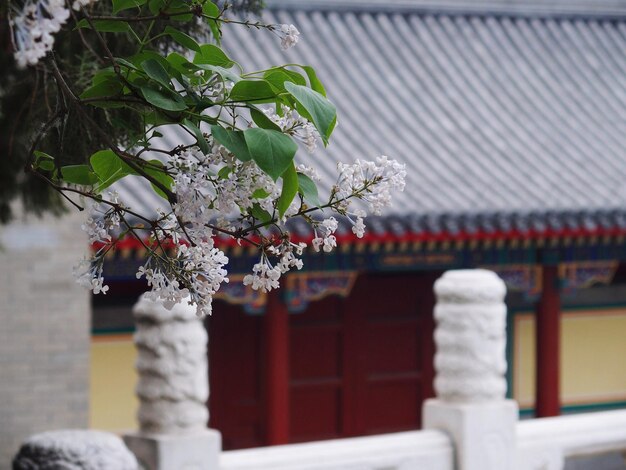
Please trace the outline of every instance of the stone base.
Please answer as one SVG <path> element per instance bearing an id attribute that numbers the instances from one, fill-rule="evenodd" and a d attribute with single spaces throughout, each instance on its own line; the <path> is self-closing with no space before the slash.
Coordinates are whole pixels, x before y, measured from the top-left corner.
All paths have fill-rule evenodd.
<path id="1" fill-rule="evenodd" d="M 447 432 L 453 440 L 456 451 L 456 469 L 461 470 L 511 470 L 515 469 L 516 445 L 516 424 L 518 420 L 518 407 L 516 402 L 512 400 L 506 400 L 484 403 L 450 403 L 435 399 L 425 401 L 423 412 L 423 429 L 437 429 Z"/>
<path id="2" fill-rule="evenodd" d="M 202 431 L 189 434 L 173 435 L 154 435 L 137 433 L 124 435 L 124 440 L 127 446 L 135 455 L 142 466 L 147 470 L 219 470 L 219 458 L 221 450 L 221 435 L 217 430 L 207 429 Z"/>

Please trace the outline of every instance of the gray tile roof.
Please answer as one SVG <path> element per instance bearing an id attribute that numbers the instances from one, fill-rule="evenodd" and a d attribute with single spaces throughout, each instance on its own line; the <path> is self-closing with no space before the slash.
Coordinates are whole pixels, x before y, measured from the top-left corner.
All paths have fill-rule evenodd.
<path id="1" fill-rule="evenodd" d="M 302 149 L 296 157 L 300 163 L 312 157 L 329 185 L 334 181 L 336 162 L 375 158 L 382 153 L 406 163 L 408 172 L 406 191 L 396 197 L 392 214 L 411 215 L 410 230 L 481 231 L 515 229 L 609 227 L 625 229 L 626 204 L 626 14 L 618 18 L 581 17 L 563 18 L 492 14 L 461 14 L 387 9 L 379 12 L 346 7 L 346 0 L 341 9 L 271 8 L 264 13 L 265 22 L 296 24 L 302 35 L 296 47 L 282 53 L 275 35 L 229 26 L 224 39 L 225 48 L 249 70 L 285 63 L 312 64 L 324 82 L 330 99 L 337 105 L 339 122 L 329 147 L 310 156 Z M 626 13 L 624 1 L 604 3 Z M 133 186 L 123 192 L 137 192 Z"/>

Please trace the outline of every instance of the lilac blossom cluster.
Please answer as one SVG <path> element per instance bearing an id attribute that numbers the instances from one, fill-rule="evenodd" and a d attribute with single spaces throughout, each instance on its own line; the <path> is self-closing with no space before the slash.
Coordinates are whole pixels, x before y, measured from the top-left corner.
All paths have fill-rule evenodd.
<path id="1" fill-rule="evenodd" d="M 209 153 L 205 155 L 194 147 L 185 150 L 171 160 L 168 169 L 174 180 L 172 191 L 178 198 L 170 213 L 159 211 L 156 227 L 153 232 L 152 246 L 173 242 L 176 246 L 176 256 L 169 258 L 152 250 L 145 265 L 139 268 L 137 278 L 145 277 L 152 290 L 149 295 L 154 299 L 160 299 L 167 308 L 185 300 L 195 304 L 199 315 L 211 314 L 213 297 L 223 282 L 228 282 L 226 266 L 229 258 L 215 245 L 214 237 L 219 230 L 234 237 L 247 226 L 253 216 L 251 210 L 255 206 L 261 207 L 273 215 L 281 190 L 280 186 L 259 169 L 253 161 L 243 162 L 236 160 L 232 153 L 216 142 Z M 351 207 L 354 199 L 363 200 L 374 214 L 379 214 L 391 204 L 391 192 L 404 190 L 405 167 L 383 155 L 374 162 L 357 161 L 352 164 L 338 164 L 339 176 L 327 203 L 323 205 L 347 217 L 353 224 L 352 230 L 358 238 L 365 233 L 365 210 Z M 266 292 L 280 287 L 280 277 L 293 269 L 301 270 L 303 266 L 302 255 L 308 244 L 291 242 L 289 232 L 283 231 L 280 238 L 273 238 L 259 229 L 261 242 L 257 244 L 261 257 L 243 281 L 244 285 Z M 116 194 L 109 194 L 109 208 L 97 203 L 92 209 L 92 215 L 83 226 L 91 242 L 108 246 L 112 240 L 112 232 L 119 228 L 124 209 Z M 322 219 L 307 218 L 315 231 L 310 247 L 315 251 L 332 252 L 337 245 L 335 233 L 338 228 L 337 218 L 332 216 Z M 83 261 L 76 273 L 79 282 L 97 293 L 106 293 L 108 287 L 103 285 L 101 264 Z M 305 165 L 298 165 L 298 170 L 318 179 L 314 169 Z M 302 215 L 302 202 L 295 199 L 291 215 Z M 273 220 L 277 227 L 283 226 L 280 220 Z M 99 259 L 100 253 L 96 253 L 95 259 Z"/>
<path id="2" fill-rule="evenodd" d="M 316 184 L 320 178 L 313 166 L 295 163 L 297 146 L 292 142 L 288 152 L 283 151 L 279 174 L 265 170 L 266 160 L 254 158 L 251 146 L 249 155 L 242 155 L 238 148 L 248 145 L 246 131 L 239 128 L 242 122 L 253 128 L 249 113 L 238 113 L 237 108 L 246 107 L 246 100 L 228 100 L 234 87 L 231 73 L 198 70 L 192 73 L 188 85 L 200 96 L 211 100 L 220 110 L 210 117 L 230 138 L 215 136 L 200 131 L 201 120 L 184 128 L 196 138 L 196 143 L 157 150 L 163 159 L 137 162 L 152 138 L 146 129 L 146 147 L 135 156 L 132 148 L 113 154 L 149 175 L 158 173 L 162 179 L 147 178 L 170 203 L 170 210 L 157 209 L 156 216 L 138 213 L 123 204 L 117 194 L 81 193 L 95 200 L 90 216 L 82 227 L 96 251 L 91 258 L 81 261 L 75 270 L 77 281 L 95 293 L 106 293 L 109 287 L 104 284 L 103 269 L 105 255 L 127 234 L 141 242 L 147 253 L 147 262 L 137 270 L 136 278 L 145 278 L 151 289 L 149 297 L 162 302 L 168 309 L 182 301 L 195 305 L 199 316 L 211 315 L 213 298 L 223 283 L 229 282 L 227 269 L 228 259 L 216 242 L 218 234 L 255 247 L 260 258 L 243 280 L 244 285 L 266 292 L 280 287 L 280 278 L 290 271 L 302 269 L 304 249 L 330 254 L 337 246 L 338 220 L 333 216 L 317 217 L 325 210 L 345 216 L 352 224 L 352 231 L 359 239 L 365 235 L 365 208 L 377 215 L 391 205 L 391 192 L 404 190 L 405 166 L 383 156 L 372 162 L 357 160 L 354 164 L 338 164 L 339 177 L 326 202 L 320 202 Z M 34 65 L 53 47 L 54 35 L 68 19 L 69 13 L 63 0 L 27 0 L 27 6 L 12 21 L 16 43 L 16 58 L 21 66 Z M 286 101 L 275 108 L 263 110 L 266 117 L 279 127 L 284 139 L 297 139 L 311 154 L 323 132 L 325 142 L 332 131 L 319 126 L 314 117 L 308 119 L 289 107 L 291 102 Z M 304 242 L 294 243 L 285 223 L 291 217 L 301 217 L 311 225 L 314 235 L 309 246 Z M 299 31 L 292 25 L 268 25 L 269 29 L 280 37 L 282 49 L 286 49 L 298 43 Z M 72 8 L 81 9 L 94 0 L 75 0 Z M 260 129 L 269 140 L 278 131 L 272 126 L 272 130 Z M 336 114 L 335 106 L 327 104 L 325 110 Z M 313 112 L 302 106 L 302 114 Z M 109 181 L 98 174 L 99 182 Z M 362 204 L 351 204 L 360 199 Z"/>
<path id="3" fill-rule="evenodd" d="M 21 11 L 12 18 L 10 22 L 13 31 L 15 51 L 14 56 L 20 69 L 31 65 L 35 65 L 52 49 L 54 42 L 54 34 L 58 32 L 68 19 L 71 13 L 65 6 L 65 0 L 42 0 L 36 1 L 28 0 Z"/>

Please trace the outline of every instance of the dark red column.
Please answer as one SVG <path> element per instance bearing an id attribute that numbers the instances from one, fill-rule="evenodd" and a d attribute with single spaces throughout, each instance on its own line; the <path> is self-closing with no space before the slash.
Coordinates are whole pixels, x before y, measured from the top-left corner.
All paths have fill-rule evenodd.
<path id="1" fill-rule="evenodd" d="M 287 308 L 280 296 L 279 292 L 274 290 L 269 293 L 265 316 L 266 372 L 266 388 L 265 393 L 266 401 L 267 445 L 287 444 L 289 440 L 289 320 Z"/>
<path id="2" fill-rule="evenodd" d="M 542 291 L 536 312 L 536 409 L 535 413 L 536 417 L 543 417 L 556 416 L 560 414 L 560 315 L 561 307 L 559 287 L 558 266 L 546 266 L 542 266 Z"/>

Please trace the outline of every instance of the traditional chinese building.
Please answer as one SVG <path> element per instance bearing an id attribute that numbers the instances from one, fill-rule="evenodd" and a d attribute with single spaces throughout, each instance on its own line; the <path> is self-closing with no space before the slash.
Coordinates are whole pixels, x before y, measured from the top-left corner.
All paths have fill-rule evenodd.
<path id="1" fill-rule="evenodd" d="M 338 232 L 339 249 L 331 254 L 306 253 L 304 270 L 287 276 L 280 291 L 263 296 L 237 282 L 256 260 L 253 252 L 222 239 L 232 275 L 207 323 L 210 340 L 210 425 L 222 431 L 225 449 L 413 429 L 420 426 L 421 401 L 433 394 L 433 282 L 445 269 L 486 267 L 499 273 L 509 287 L 509 395 L 518 400 L 525 415 L 546 416 L 583 409 L 619 407 L 626 404 L 626 372 L 617 360 L 626 354 L 626 243 L 626 1 L 469 1 L 273 1 L 268 1 L 265 22 L 295 24 L 302 39 L 291 51 L 280 52 L 274 35 L 229 27 L 224 38 L 226 49 L 249 70 L 285 63 L 311 64 L 316 69 L 338 109 L 339 123 L 328 149 L 296 158 L 312 158 L 330 187 L 337 161 L 350 162 L 386 154 L 407 164 L 407 189 L 395 199 L 392 213 L 365 220 L 369 230 L 364 239 L 355 239 L 345 222 Z M 113 296 L 94 299 L 92 425 L 112 429 L 132 427 L 132 356 L 130 307 L 144 287 L 133 276 L 145 253 L 129 240 L 118 256 L 107 261 L 106 272 Z M 130 179 L 121 190 L 127 200 L 152 208 L 159 204 Z M 306 227 L 295 223 L 291 228 L 304 242 L 312 237 Z"/>

